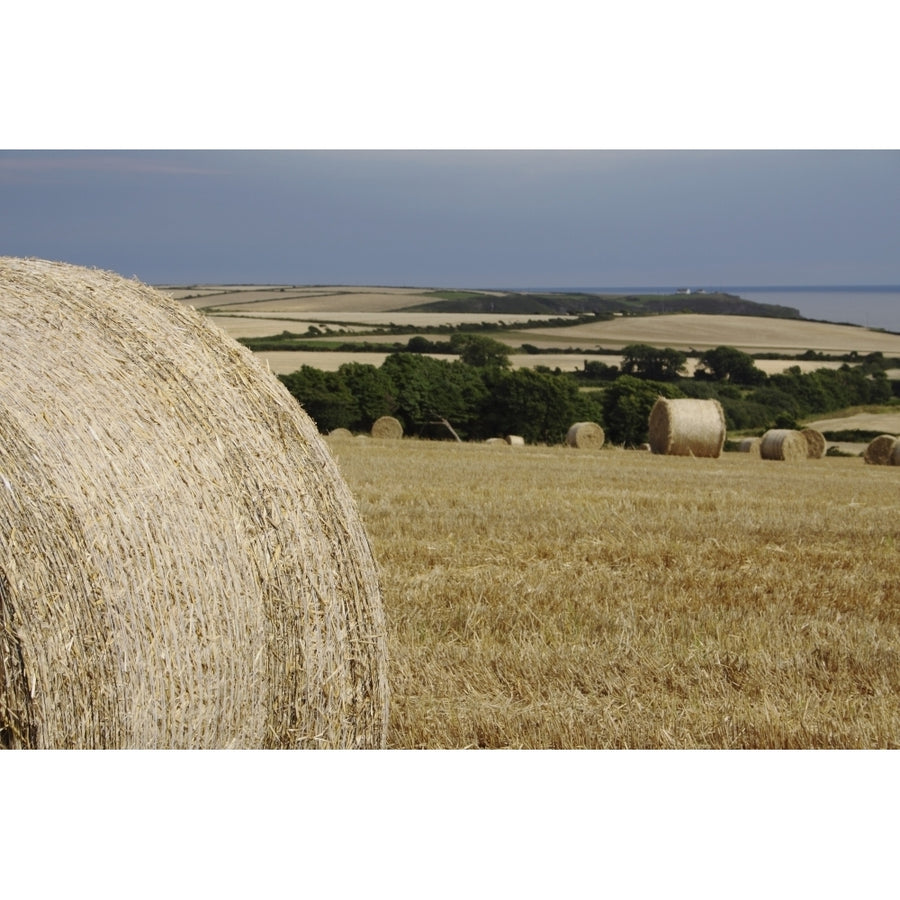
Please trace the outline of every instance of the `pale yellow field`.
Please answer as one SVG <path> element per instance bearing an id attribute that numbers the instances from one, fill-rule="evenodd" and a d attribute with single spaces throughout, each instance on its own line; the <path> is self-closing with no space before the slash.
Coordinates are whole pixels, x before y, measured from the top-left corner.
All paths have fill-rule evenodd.
<path id="1" fill-rule="evenodd" d="M 811 350 L 839 353 L 855 350 L 861 353 L 880 351 L 888 355 L 900 355 L 900 336 L 856 327 L 785 319 L 736 316 L 713 316 L 694 314 L 678 314 L 644 317 L 622 317 L 607 321 L 546 330 L 530 329 L 521 339 L 536 346 L 621 347 L 635 342 L 681 349 L 706 349 L 721 345 L 735 347 L 749 353 L 771 351 L 782 351 L 793 354 Z"/>

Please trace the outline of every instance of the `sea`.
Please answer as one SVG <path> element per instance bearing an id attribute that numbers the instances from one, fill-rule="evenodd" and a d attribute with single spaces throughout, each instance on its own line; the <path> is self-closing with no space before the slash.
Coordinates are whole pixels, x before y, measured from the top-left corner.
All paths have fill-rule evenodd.
<path id="1" fill-rule="evenodd" d="M 850 324 L 900 333 L 900 285 L 783 286 L 720 285 L 636 286 L 612 287 L 551 287 L 525 289 L 564 292 L 631 294 L 671 294 L 681 287 L 693 290 L 703 289 L 708 292 L 722 291 L 753 301 L 796 308 L 803 318 L 842 324 Z"/>

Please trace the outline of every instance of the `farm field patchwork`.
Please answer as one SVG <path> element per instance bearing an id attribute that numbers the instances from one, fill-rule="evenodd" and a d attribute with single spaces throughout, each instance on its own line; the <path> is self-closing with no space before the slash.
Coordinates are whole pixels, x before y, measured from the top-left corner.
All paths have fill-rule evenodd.
<path id="1" fill-rule="evenodd" d="M 900 530 L 894 508 L 900 469 L 868 466 L 859 458 L 827 458 L 794 463 L 758 460 L 733 452 L 716 459 L 667 457 L 608 448 L 588 451 L 546 446 L 519 447 L 363 438 L 334 439 L 328 442 L 358 503 L 378 563 L 388 622 L 392 708 L 388 745 L 397 748 L 897 748 L 900 744 Z"/>

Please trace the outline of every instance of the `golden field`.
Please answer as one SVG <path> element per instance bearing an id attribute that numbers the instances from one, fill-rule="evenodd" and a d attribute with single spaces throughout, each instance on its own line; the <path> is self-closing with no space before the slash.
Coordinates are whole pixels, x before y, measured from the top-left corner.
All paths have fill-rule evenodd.
<path id="1" fill-rule="evenodd" d="M 334 438 L 329 443 L 358 505 L 378 562 L 388 624 L 392 709 L 389 745 L 394 748 L 895 748 L 900 746 L 900 528 L 894 514 L 900 469 L 865 465 L 860 458 L 827 458 L 799 463 L 764 461 L 733 452 L 714 459 L 668 457 L 608 448 L 597 450 Z"/>

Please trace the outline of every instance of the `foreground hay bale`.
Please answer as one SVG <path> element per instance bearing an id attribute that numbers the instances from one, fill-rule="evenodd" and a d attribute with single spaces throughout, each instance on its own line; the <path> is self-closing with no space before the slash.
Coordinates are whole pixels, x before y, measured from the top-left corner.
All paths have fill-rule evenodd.
<path id="1" fill-rule="evenodd" d="M 751 437 L 749 438 L 745 438 L 740 441 L 738 447 L 739 452 L 748 453 L 751 457 L 760 458 L 761 454 L 760 449 L 761 441 L 761 437 Z"/>
<path id="2" fill-rule="evenodd" d="M 659 397 L 650 413 L 648 426 L 650 450 L 656 454 L 703 457 L 720 457 L 725 441 L 726 429 L 724 412 L 718 400 L 690 399 L 670 399 Z"/>
<path id="3" fill-rule="evenodd" d="M 800 461 L 808 458 L 808 444 L 806 439 L 799 431 L 791 429 L 769 429 L 762 437 L 760 447 L 761 458 L 765 460 Z"/>
<path id="4" fill-rule="evenodd" d="M 110 273 L 39 260 L 0 259 L 0 746 L 47 748 L 380 747 L 385 741 L 388 699 L 384 618 L 374 560 L 352 497 L 316 427 L 278 381 L 247 351 L 197 314 L 153 289 Z"/>
<path id="5" fill-rule="evenodd" d="M 384 439 L 400 439 L 403 435 L 403 428 L 401 423 L 396 418 L 389 416 L 383 416 L 376 420 L 371 429 L 371 436 L 375 438 Z"/>
<path id="6" fill-rule="evenodd" d="M 805 439 L 807 443 L 808 458 L 815 459 L 819 459 L 825 457 L 826 447 L 826 441 L 824 435 L 817 430 L 810 428 L 801 429 L 801 434 Z"/>
<path id="7" fill-rule="evenodd" d="M 572 425 L 566 434 L 566 445 L 579 449 L 601 449 L 605 441 L 605 433 L 600 425 L 592 422 L 579 422 Z"/>
<path id="8" fill-rule="evenodd" d="M 866 464 L 879 465 L 890 465 L 894 445 L 897 439 L 896 436 L 884 434 L 873 439 L 867 446 L 863 454 L 863 457 Z"/>

